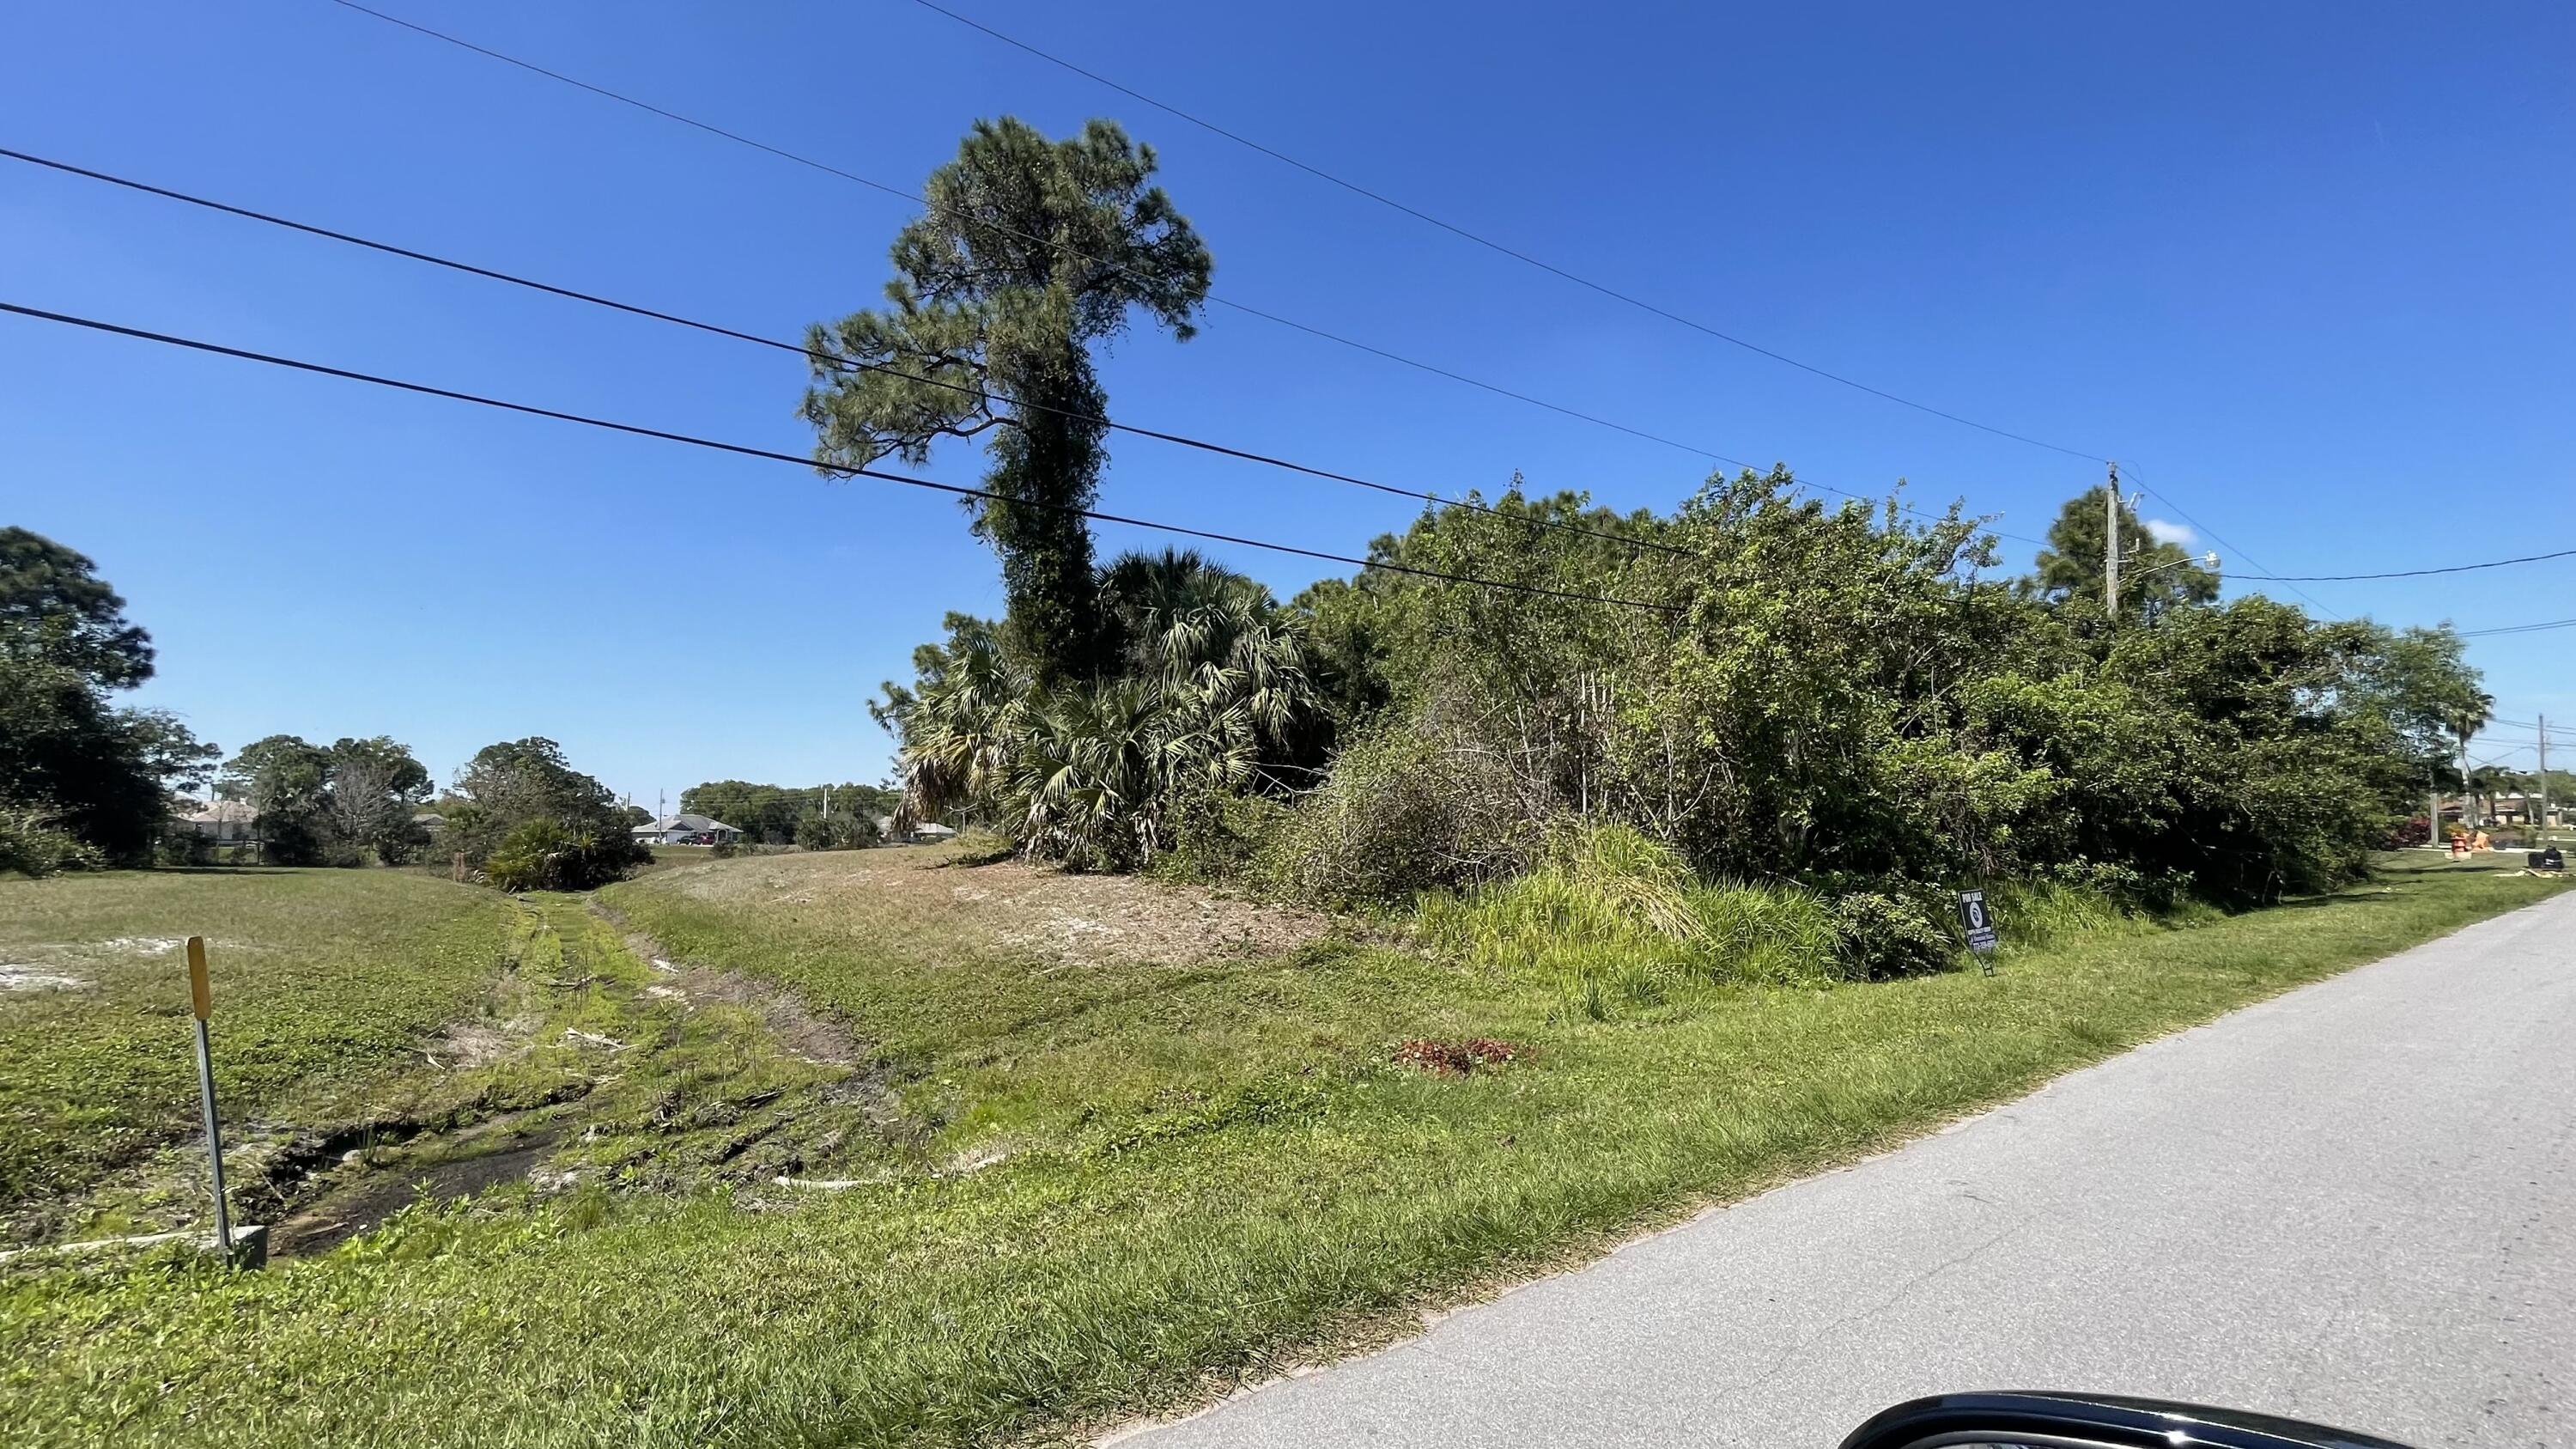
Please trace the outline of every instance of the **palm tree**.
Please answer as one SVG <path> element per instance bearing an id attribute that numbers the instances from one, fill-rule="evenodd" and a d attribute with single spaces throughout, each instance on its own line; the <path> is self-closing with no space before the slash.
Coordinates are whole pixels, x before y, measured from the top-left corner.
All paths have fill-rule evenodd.
<path id="1" fill-rule="evenodd" d="M 1115 620 L 1128 675 L 1151 682 L 1165 707 L 1177 716 L 1168 735 L 1181 757 L 1171 762 L 1174 781 L 1193 772 L 1207 784 L 1233 788 L 1250 779 L 1260 760 L 1292 754 L 1300 725 L 1318 716 L 1322 704 L 1309 668 L 1303 622 L 1280 608 L 1265 586 L 1189 551 L 1166 550 L 1158 555 L 1128 553 L 1105 569 L 1101 592 Z"/>
<path id="2" fill-rule="evenodd" d="M 1115 646 L 1115 676 L 1042 688 L 1005 629 L 960 615 L 949 618 L 950 640 L 915 651 L 916 684 L 889 687 L 876 716 L 900 737 L 905 817 L 926 818 L 963 803 L 983 807 L 1031 853 L 1085 869 L 1121 870 L 1146 863 L 1166 845 L 1166 813 L 1196 792 L 1274 788 L 1273 771 L 1307 753 L 1325 710 L 1308 670 L 1303 626 L 1260 583 L 1192 553 L 1124 554 L 1103 569 L 1099 587 Z"/>
<path id="3" fill-rule="evenodd" d="M 916 686 L 887 686 L 887 702 L 872 711 L 902 741 L 897 763 L 905 791 L 895 819 L 898 834 L 918 820 L 935 819 L 953 805 L 988 800 L 1004 776 L 1032 687 L 1031 670 L 1008 649 L 997 628 L 984 621 L 951 614 L 949 643 L 920 646 L 915 652 Z"/>

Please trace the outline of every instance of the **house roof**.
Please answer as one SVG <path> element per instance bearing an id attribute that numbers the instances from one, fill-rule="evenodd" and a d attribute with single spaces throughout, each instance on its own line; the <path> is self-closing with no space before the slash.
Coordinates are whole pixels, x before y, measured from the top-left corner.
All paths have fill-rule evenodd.
<path id="1" fill-rule="evenodd" d="M 189 815 L 186 819 L 195 824 L 250 823 L 256 818 L 256 811 L 248 802 L 225 800 L 215 802 L 206 808 Z"/>
<path id="2" fill-rule="evenodd" d="M 717 831 L 740 833 L 738 829 L 706 816 L 692 813 L 683 813 L 659 818 L 633 828 L 635 832 L 652 833 L 666 833 L 672 831 L 691 833 Z"/>

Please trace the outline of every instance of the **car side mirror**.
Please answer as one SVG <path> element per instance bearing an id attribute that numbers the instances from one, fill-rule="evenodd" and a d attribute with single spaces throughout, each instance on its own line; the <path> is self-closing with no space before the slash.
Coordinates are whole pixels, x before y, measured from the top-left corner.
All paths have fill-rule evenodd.
<path id="1" fill-rule="evenodd" d="M 1840 1449 L 2407 1449 L 2394 1441 L 2334 1428 L 2239 1411 L 2129 1397 L 2048 1392 L 1985 1392 L 1934 1396 L 1902 1403 L 1879 1413 L 1846 1437 Z"/>

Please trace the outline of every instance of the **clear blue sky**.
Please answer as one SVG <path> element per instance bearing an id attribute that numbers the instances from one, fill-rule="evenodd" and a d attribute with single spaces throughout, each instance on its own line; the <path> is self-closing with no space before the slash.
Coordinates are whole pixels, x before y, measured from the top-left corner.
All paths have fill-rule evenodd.
<path id="1" fill-rule="evenodd" d="M 2237 570 L 2319 574 L 2444 564 L 2576 544 L 2576 20 L 2564 4 L 2163 6 L 1211 5 L 953 0 L 958 9 L 1329 169 L 1757 342 L 1928 402 L 2133 464 L 2153 518 L 2198 517 Z M 161 646 L 161 675 L 141 693 L 229 748 L 268 733 L 398 735 L 443 777 L 484 742 L 540 733 L 641 801 L 711 776 L 802 782 L 881 774 L 890 749 L 864 702 L 948 610 L 996 607 L 995 567 L 942 499 L 0 318 L 0 514 L 92 554 Z M 1662 322 L 1431 230 L 905 3 L 713 5 L 380 0 L 382 7 L 909 189 L 982 117 L 1013 112 L 1054 133 L 1109 115 L 1162 150 L 1165 185 L 1212 245 L 1220 293 L 1579 408 L 1862 492 L 1908 477 L 1928 505 L 1959 495 L 2031 535 L 2100 469 L 1904 410 Z M 0 13 L 0 143 L 779 336 L 875 301 L 905 204 L 310 0 L 207 6 L 131 1 Z M 0 295 L 14 301 L 805 453 L 797 361 L 0 162 Z M 1193 343 L 1133 333 L 1106 369 L 1116 416 L 1428 488 L 1581 487 L 1614 506 L 1672 506 L 1708 463 L 1219 311 Z M 1346 553 L 1407 519 L 1402 501 L 1120 439 L 1103 506 Z M 2333 611 L 2476 628 L 2576 615 L 2573 560 L 2440 581 L 2308 587 Z M 2576 717 L 2576 631 L 2473 641 L 2504 718 Z M 1287 594 L 1316 570 L 1272 555 L 1215 549 Z M 961 447 L 928 471 L 972 483 L 980 460 Z"/>

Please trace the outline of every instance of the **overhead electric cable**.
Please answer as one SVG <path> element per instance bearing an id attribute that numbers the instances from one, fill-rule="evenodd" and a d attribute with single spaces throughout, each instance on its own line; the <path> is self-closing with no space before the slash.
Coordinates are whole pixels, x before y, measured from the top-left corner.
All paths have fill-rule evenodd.
<path id="1" fill-rule="evenodd" d="M 878 373 L 996 403 L 1034 408 L 1068 418 L 1219 455 L 1391 494 L 1508 517 L 1533 526 L 1679 555 L 1690 551 L 1649 540 L 1514 514 L 1489 505 L 1393 485 L 1193 437 L 1116 421 L 1041 403 L 1020 403 L 983 389 L 777 339 L 344 232 L 0 146 L 3 157 L 151 195 L 572 300 L 799 355 L 809 360 Z"/>
<path id="2" fill-rule="evenodd" d="M 812 157 L 780 147 L 351 0 L 331 0 L 343 8 L 680 124 L 931 209 L 931 203 L 921 194 L 869 178 Z M 1211 292 L 1208 303 L 1511 400 L 1740 469 L 1762 471 L 1760 465 L 1694 444 L 1522 392 Z M 1121 262 L 1081 251 L 1055 239 L 1037 236 L 979 216 L 973 223 L 1035 245 L 1052 247 L 1116 271 L 1131 271 Z M 1800 479 L 1799 486 L 1871 503 L 1882 501 L 1879 497 Z M 2001 537 L 2045 547 L 2047 541 L 1987 529 Z M 1927 519 L 1940 517 L 1912 505 L 1900 505 L 1904 511 Z"/>
<path id="3" fill-rule="evenodd" d="M 914 0 L 919 5 L 1024 52 L 1347 191 L 1487 249 L 1644 312 L 1826 380 L 1938 418 L 2038 448 L 2094 462 L 2108 462 L 2108 458 L 1987 423 L 1889 391 L 1769 348 L 1573 271 L 1333 173 L 1037 47 L 930 0 Z"/>
<path id="4" fill-rule="evenodd" d="M 1637 608 L 1668 614 L 1684 612 L 1679 607 L 1640 600 L 1562 590 L 1336 554 L 1296 546 L 1077 507 L 1003 498 L 987 491 L 865 467 L 829 463 L 792 454 L 377 375 L 0 301 L 0 311 L 43 321 L 455 401 L 854 477 L 861 477 L 990 502 L 1043 507 L 1088 519 L 1359 567 L 1533 595 Z"/>

